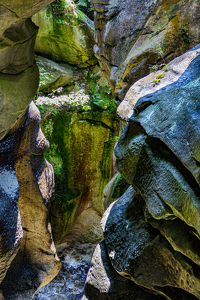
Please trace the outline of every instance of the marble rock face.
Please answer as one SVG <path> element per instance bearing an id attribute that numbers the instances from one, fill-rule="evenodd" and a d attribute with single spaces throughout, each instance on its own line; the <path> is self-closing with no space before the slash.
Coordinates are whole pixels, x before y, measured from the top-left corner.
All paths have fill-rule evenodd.
<path id="1" fill-rule="evenodd" d="M 95 43 L 94 50 L 105 76 L 110 83 L 116 99 L 120 101 L 124 98 L 125 94 L 131 85 L 139 79 L 148 74 L 151 65 L 166 63 L 190 49 L 200 42 L 199 27 L 199 21 L 200 5 L 198 0 L 171 1 L 155 0 L 147 1 L 127 0 L 123 1 L 117 0 L 92 0 L 94 8 L 95 26 Z M 162 49 L 158 50 L 159 46 Z"/>
<path id="2" fill-rule="evenodd" d="M 200 171 L 199 167 L 200 159 L 199 143 L 200 113 L 200 78 L 199 74 L 200 64 L 200 45 L 197 46 L 171 62 L 167 72 L 163 70 L 151 74 L 135 83 L 129 90 L 124 100 L 118 108 L 118 114 L 128 122 L 115 149 L 117 168 L 125 180 L 131 185 L 125 193 L 108 207 L 101 221 L 105 244 L 112 267 L 124 278 L 131 280 L 140 288 L 152 294 L 152 299 L 189 300 L 200 299 L 200 226 Z M 163 74 L 159 84 L 155 84 L 154 80 L 159 72 Z M 101 292 L 101 283 L 95 285 Z M 147 299 L 144 292 L 143 299 Z"/>

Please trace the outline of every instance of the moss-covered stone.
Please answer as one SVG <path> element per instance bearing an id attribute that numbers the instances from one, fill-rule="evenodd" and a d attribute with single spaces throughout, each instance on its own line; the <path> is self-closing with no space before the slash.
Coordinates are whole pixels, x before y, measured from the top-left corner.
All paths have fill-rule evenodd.
<path id="1" fill-rule="evenodd" d="M 94 40 L 94 32 L 92 28 L 84 21 L 80 19 L 76 18 L 72 16 L 68 17 L 64 14 L 57 16 L 53 15 L 53 12 L 51 6 L 48 6 L 37 14 L 33 16 L 32 20 L 40 27 L 36 41 L 36 45 L 35 50 L 38 54 L 45 56 L 55 61 L 60 61 L 83 67 L 94 65 L 97 63 L 97 59 L 95 58 L 93 50 Z"/>
<path id="2" fill-rule="evenodd" d="M 38 27 L 31 21 L 30 17 L 49 4 L 53 0 L 28 0 L 24 1 L 20 0 L 10 1 L 0 0 L 0 67 L 0 72 L 8 74 L 17 74 L 23 71 L 29 67 L 33 65 L 34 55 L 34 48 L 35 40 L 38 29 Z"/>
<path id="3" fill-rule="evenodd" d="M 69 65 L 65 64 L 64 66 L 60 64 L 54 62 L 48 59 L 44 58 L 40 56 L 37 56 L 36 59 L 37 64 L 39 68 L 40 74 L 40 78 L 39 91 L 43 92 L 44 93 L 49 93 L 53 91 L 51 90 L 56 90 L 57 88 L 69 85 L 72 85 L 74 80 L 78 79 L 77 77 L 73 75 L 73 73 L 72 69 Z"/>
<path id="4" fill-rule="evenodd" d="M 88 112 L 80 113 L 74 112 L 72 113 L 62 112 L 54 116 L 52 116 L 43 121 L 42 126 L 43 131 L 50 143 L 50 147 L 46 154 L 47 160 L 53 165 L 55 174 L 55 193 L 51 211 L 51 219 L 54 238 L 56 243 L 60 242 L 77 217 L 86 209 L 90 207 L 96 211 L 97 215 L 101 216 L 104 210 L 102 199 L 104 187 L 111 177 L 112 154 L 114 146 L 114 138 L 118 131 L 118 122 L 115 115 L 111 115 L 105 112 Z"/>
<path id="5" fill-rule="evenodd" d="M 22 117 L 30 102 L 33 98 L 36 92 L 38 86 L 39 80 L 39 73 L 36 64 L 34 66 L 29 68 L 20 74 L 14 75 L 0 74 L 0 141 L 4 137 L 9 130 L 15 126 L 17 122 L 20 122 L 20 118 Z"/>

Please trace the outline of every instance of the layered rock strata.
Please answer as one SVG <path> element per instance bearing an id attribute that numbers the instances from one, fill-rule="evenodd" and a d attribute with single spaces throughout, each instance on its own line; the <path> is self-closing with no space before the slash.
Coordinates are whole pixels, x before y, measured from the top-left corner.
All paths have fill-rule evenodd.
<path id="1" fill-rule="evenodd" d="M 94 50 L 105 76 L 110 83 L 116 99 L 123 100 L 125 94 L 131 85 L 136 81 L 149 73 L 149 67 L 156 64 L 168 63 L 169 61 L 193 47 L 200 42 L 199 29 L 199 20 L 200 6 L 197 0 L 187 0 L 181 1 L 177 0 L 163 1 L 165 0 L 147 1 L 136 1 L 130 0 L 125 1 L 97 0 L 92 0 L 95 12 L 95 43 Z"/>

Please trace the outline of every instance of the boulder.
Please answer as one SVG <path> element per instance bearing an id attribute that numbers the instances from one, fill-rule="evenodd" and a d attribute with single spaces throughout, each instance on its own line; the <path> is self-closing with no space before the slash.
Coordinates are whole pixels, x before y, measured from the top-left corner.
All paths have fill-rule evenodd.
<path id="1" fill-rule="evenodd" d="M 12 228 L 16 230 L 15 245 L 16 249 L 18 245 L 20 236 L 20 223 L 17 219 L 18 212 L 17 197 L 23 231 L 23 235 L 18 252 L 9 268 L 5 277 L 0 286 L 1 292 L 4 300 L 18 300 L 22 299 L 31 300 L 36 290 L 48 283 L 56 276 L 60 269 L 61 264 L 56 254 L 56 249 L 53 242 L 51 231 L 51 226 L 49 220 L 49 215 L 50 203 L 54 186 L 54 175 L 52 167 L 44 158 L 43 154 L 47 149 L 49 145 L 42 132 L 40 126 L 40 114 L 34 103 L 30 102 L 27 120 L 21 130 L 21 138 L 17 150 L 15 147 L 14 167 L 15 173 L 10 167 L 7 172 L 13 184 L 9 189 L 10 182 L 6 186 L 4 170 L 0 173 L 4 180 L 0 182 L 4 193 L 7 189 L 7 198 L 9 201 L 9 194 L 13 201 L 13 214 L 10 218 L 9 222 L 13 221 Z M 1 215 L 1 222 L 6 221 L 5 215 Z M 13 238 L 9 237 L 11 230 L 6 233 L 13 244 Z M 8 213 L 8 209 L 4 211 Z"/>
<path id="2" fill-rule="evenodd" d="M 48 59 L 44 58 L 40 56 L 37 56 L 36 59 L 37 66 L 39 67 L 40 77 L 39 91 L 43 92 L 44 93 L 51 93 L 53 89 L 54 90 L 55 90 L 60 87 L 63 87 L 68 85 L 72 85 L 75 80 L 79 78 L 73 75 L 73 73 L 72 68 L 68 65 L 66 64 L 62 65 L 54 62 Z"/>
<path id="3" fill-rule="evenodd" d="M 94 251 L 91 262 L 90 268 L 88 272 L 85 284 L 85 294 L 81 300 L 112 300 L 110 299 L 117 300 L 153 300 L 152 295 L 137 286 L 134 282 L 119 275 L 112 266 L 106 248 L 105 241 L 103 241 L 97 245 Z M 164 298 L 162 297 L 157 297 L 154 295 L 154 299 L 161 300 Z"/>
<path id="4" fill-rule="evenodd" d="M 32 19 L 35 23 L 40 28 L 37 36 L 35 50 L 37 54 L 47 57 L 55 61 L 68 63 L 80 67 L 86 67 L 94 65 L 97 63 L 97 59 L 95 58 L 93 50 L 94 40 L 94 32 L 92 27 L 88 23 L 81 19 L 72 16 L 68 17 L 64 14 L 57 16 L 53 15 L 53 12 L 51 6 L 48 6 L 37 14 L 32 17 Z"/>
<path id="5" fill-rule="evenodd" d="M 200 8 L 198 0 L 170 1 L 166 2 L 161 0 L 151 1 L 139 1 L 135 0 L 119 1 L 103 0 L 105 1 L 92 0 L 95 12 L 94 14 L 95 20 L 95 43 L 94 50 L 105 76 L 110 83 L 116 99 L 123 100 L 125 94 L 131 85 L 139 79 L 148 74 L 150 66 L 158 64 L 166 63 L 190 49 L 200 42 L 199 29 L 199 24 L 198 20 L 199 16 Z"/>
<path id="6" fill-rule="evenodd" d="M 157 229 L 153 228 L 148 222 L 145 211 L 146 205 L 144 198 L 135 192 L 133 187 L 129 187 L 127 191 L 115 202 L 111 204 L 104 214 L 101 223 L 104 234 L 105 242 L 111 264 L 117 272 L 125 278 L 132 280 L 140 288 L 145 290 L 145 292 L 141 290 L 142 299 L 146 299 L 146 291 L 153 294 L 151 299 L 167 299 L 177 299 L 184 300 L 188 299 L 195 300 L 199 299 L 199 273 L 195 271 L 200 267 L 194 263 L 186 256 L 179 252 L 175 251 L 170 244 Z M 197 236 L 196 240 L 196 252 L 199 247 L 199 240 Z M 173 226 L 174 232 L 177 228 Z"/>
<path id="7" fill-rule="evenodd" d="M 131 186 L 117 201 L 111 204 L 105 213 L 102 220 L 102 227 L 104 234 L 105 242 L 112 265 L 117 272 L 124 277 L 131 279 L 137 285 L 146 289 L 151 293 L 155 293 L 168 299 L 200 299 L 200 281 L 199 273 L 200 263 L 200 255 L 199 251 L 200 243 L 200 213 L 199 199 L 200 195 L 199 145 L 200 107 L 199 101 L 200 85 L 199 69 L 200 65 L 200 45 L 197 46 L 169 63 L 167 71 L 162 70 L 153 73 L 135 83 L 129 90 L 124 100 L 118 108 L 118 114 L 128 122 L 115 148 L 116 162 L 117 169 Z M 154 81 L 159 74 L 162 74 L 158 82 Z"/>
<path id="8" fill-rule="evenodd" d="M 99 222 L 104 210 L 102 199 L 103 193 L 103 188 L 112 176 L 112 154 L 114 146 L 114 138 L 118 132 L 119 128 L 119 124 L 116 115 L 112 115 L 105 112 L 69 112 L 63 111 L 54 116 L 47 117 L 42 123 L 42 129 L 45 135 L 50 142 L 50 147 L 45 155 L 48 161 L 53 165 L 55 174 L 55 193 L 52 204 L 51 213 L 51 220 L 54 239 L 56 244 L 62 242 L 64 237 L 69 240 L 74 237 L 82 239 L 84 235 L 87 241 L 93 241 L 101 239 L 102 235 L 100 228 Z M 71 227 L 71 230 L 67 233 Z"/>

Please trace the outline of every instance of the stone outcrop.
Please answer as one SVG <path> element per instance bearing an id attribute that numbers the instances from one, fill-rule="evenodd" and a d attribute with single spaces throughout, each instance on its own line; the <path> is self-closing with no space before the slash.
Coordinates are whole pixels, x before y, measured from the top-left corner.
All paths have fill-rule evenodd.
<path id="1" fill-rule="evenodd" d="M 0 103 L 0 220 L 1 227 L 0 234 L 0 299 L 31 299 L 35 291 L 41 286 L 48 283 L 58 273 L 60 266 L 52 240 L 50 224 L 48 220 L 50 200 L 54 184 L 53 177 L 53 171 L 51 165 L 44 160 L 43 153 L 49 145 L 41 132 L 39 112 L 33 103 L 29 106 L 30 102 L 36 93 L 38 87 L 39 77 L 38 69 L 34 61 L 34 45 L 38 27 L 31 21 L 30 17 L 51 2 L 51 0 L 36 1 L 10 1 L 6 2 L 1 0 L 0 5 Z"/>
<path id="2" fill-rule="evenodd" d="M 4 0 L 0 0 L 0 41 L 0 72 L 8 74 L 16 74 L 21 72 L 25 70 L 29 67 L 33 65 L 34 55 L 34 49 L 35 39 L 37 34 L 38 28 L 31 20 L 30 17 L 49 4 L 53 0 L 34 1 L 30 0 L 24 1 L 18 0 L 5 2 Z"/>
<path id="3" fill-rule="evenodd" d="M 137 287 L 138 286 L 128 279 L 121 277 L 115 270 L 112 266 L 107 252 L 106 246 L 104 241 L 103 241 L 97 245 L 92 258 L 90 269 L 87 276 L 85 286 L 85 294 L 82 300 L 91 300 L 95 299 L 102 300 L 109 300 L 113 299 L 118 300 L 152 300 L 152 295 Z M 163 298 L 160 297 L 156 299 L 162 300 Z"/>
<path id="4" fill-rule="evenodd" d="M 34 48 L 36 36 L 39 28 L 31 21 L 30 17 L 49 4 L 53 0 L 33 1 L 32 0 L 22 1 L 18 0 L 5 2 L 4 0 L 0 0 L 0 80 L 0 141 L 7 134 L 10 129 L 14 132 L 20 127 L 20 123 L 30 102 L 35 94 L 37 90 L 39 79 L 38 70 L 34 62 Z"/>
<path id="5" fill-rule="evenodd" d="M 36 41 L 35 51 L 40 55 L 47 57 L 55 61 L 68 63 L 80 67 L 86 67 L 94 65 L 98 62 L 94 54 L 93 50 L 94 40 L 94 30 L 88 23 L 81 19 L 72 16 L 68 17 L 64 14 L 57 16 L 53 15 L 53 12 L 50 5 L 37 14 L 33 16 L 32 20 L 40 27 Z"/>
<path id="6" fill-rule="evenodd" d="M 40 80 L 39 91 L 45 93 L 51 93 L 53 89 L 54 90 L 55 90 L 60 87 L 70 86 L 74 84 L 74 83 L 78 78 L 73 73 L 72 68 L 68 65 L 66 64 L 62 65 L 54 62 L 48 59 L 44 58 L 40 56 L 37 56 L 36 59 L 37 64 L 39 68 L 40 74 Z"/>
<path id="7" fill-rule="evenodd" d="M 40 114 L 34 103 L 30 103 L 26 121 L 20 129 L 18 133 L 15 133 L 2 142 L 6 152 L 6 146 L 11 148 L 12 152 L 9 151 L 8 161 L 3 169 L 0 173 L 2 178 L 1 183 L 2 193 L 3 197 L 1 201 L 5 201 L 6 205 L 1 205 L 1 216 L 4 212 L 4 218 L 1 218 L 5 228 L 1 233 L 3 245 L 7 252 L 3 259 L 8 258 L 7 268 L 9 268 L 5 277 L 0 286 L 2 294 L 5 300 L 31 299 L 36 290 L 49 282 L 56 276 L 59 271 L 61 264 L 56 254 L 56 250 L 52 239 L 51 228 L 49 217 L 50 202 L 54 186 L 54 175 L 52 167 L 44 158 L 43 154 L 49 145 L 42 132 L 40 126 Z M 12 255 L 17 253 L 15 249 L 20 249 L 9 267 L 11 260 L 8 256 L 10 256 L 9 247 L 13 251 Z M 22 236 L 22 227 L 23 229 L 23 239 Z M 10 178 L 10 182 L 6 181 Z"/>
<path id="8" fill-rule="evenodd" d="M 51 221 L 55 243 L 64 242 L 68 239 L 73 239 L 82 242 L 95 242 L 102 238 L 102 232 L 100 228 L 100 220 L 104 210 L 102 198 L 103 194 L 103 188 L 110 179 L 112 175 L 112 154 L 115 142 L 114 138 L 118 133 L 119 127 L 119 123 L 115 115 L 108 114 L 107 112 L 74 112 L 60 112 L 55 116 L 51 116 L 42 122 L 42 128 L 45 135 L 50 142 L 50 147 L 45 155 L 48 161 L 53 164 L 55 175 L 55 191 L 51 211 Z"/>
<path id="9" fill-rule="evenodd" d="M 14 163 L 17 149 L 16 150 L 16 145 L 19 141 L 20 134 L 13 134 L 7 139 L 0 143 L 0 209 L 1 215 L 0 222 L 1 226 L 0 237 L 0 283 L 1 283 L 12 261 L 16 255 L 19 248 L 23 233 L 21 222 L 21 218 L 18 207 L 19 188 L 19 184 L 17 180 Z"/>
<path id="10" fill-rule="evenodd" d="M 151 74 L 137 82 L 130 88 L 124 100 L 118 108 L 118 114 L 128 122 L 115 149 L 115 153 L 117 160 L 117 169 L 131 186 L 119 199 L 111 204 L 105 212 L 101 222 L 104 235 L 104 239 L 109 258 L 113 268 L 123 277 L 137 285 L 143 295 L 140 299 L 146 299 L 146 292 L 152 293 L 153 299 L 188 300 L 200 299 L 200 256 L 199 199 L 200 195 L 199 176 L 199 140 L 200 104 L 199 100 L 200 86 L 199 70 L 200 66 L 200 44 L 196 47 L 169 63 L 167 72 L 159 71 Z M 91 282 L 90 277 L 94 272 L 91 265 L 86 283 L 85 291 L 87 299 L 94 299 L 94 291 L 101 294 L 102 284 L 98 277 Z M 153 80 L 161 72 L 163 76 L 157 84 Z M 119 299 L 117 297 L 109 298 L 109 291 L 106 299 Z M 88 284 L 92 285 L 91 290 L 86 289 Z"/>
<path id="11" fill-rule="evenodd" d="M 0 140 L 4 138 L 8 132 L 13 133 L 19 128 L 21 123 L 23 123 L 25 113 L 30 102 L 33 98 L 36 93 L 38 87 L 39 79 L 39 71 L 35 63 L 33 66 L 24 71 L 19 74 L 12 75 L 10 74 L 4 74 L 0 73 Z"/>
<path id="12" fill-rule="evenodd" d="M 149 66 L 157 64 L 166 63 L 193 47 L 200 42 L 199 29 L 199 21 L 200 5 L 198 0 L 170 1 L 159 0 L 151 1 L 141 0 L 143 1 L 131 1 L 92 0 L 95 12 L 95 43 L 94 50 L 105 76 L 110 83 L 116 99 L 123 100 L 125 94 L 131 85 L 138 80 L 149 73 Z M 158 44 L 160 44 L 163 54 L 159 54 Z"/>

